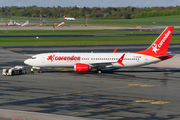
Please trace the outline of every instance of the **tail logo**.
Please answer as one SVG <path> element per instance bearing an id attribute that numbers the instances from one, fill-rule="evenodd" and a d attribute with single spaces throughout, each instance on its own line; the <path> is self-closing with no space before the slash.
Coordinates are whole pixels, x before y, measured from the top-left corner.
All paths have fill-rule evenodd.
<path id="1" fill-rule="evenodd" d="M 156 42 L 153 47 L 152 45 L 153 49 L 151 50 L 154 51 L 156 54 L 157 52 L 158 51 L 159 51 L 162 46 L 167 39 L 171 33 L 170 29 L 165 35 L 161 41 L 157 46 Z M 159 48 L 160 49 L 158 49 L 158 48 Z"/>
<path id="2" fill-rule="evenodd" d="M 165 36 L 159 44 L 158 47 L 161 48 L 161 47 L 168 37 L 171 33 L 170 29 L 165 35 Z"/>
<path id="3" fill-rule="evenodd" d="M 157 52 L 158 51 L 161 49 L 157 49 L 157 45 L 155 43 L 154 46 L 151 47 L 153 47 L 152 52 L 153 50 L 156 54 Z"/>

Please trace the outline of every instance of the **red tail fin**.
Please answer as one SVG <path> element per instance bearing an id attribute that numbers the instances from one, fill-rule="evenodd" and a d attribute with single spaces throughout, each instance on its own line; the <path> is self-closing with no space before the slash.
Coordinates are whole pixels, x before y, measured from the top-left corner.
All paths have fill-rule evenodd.
<path id="1" fill-rule="evenodd" d="M 65 20 L 65 15 L 63 15 L 64 17 Z"/>
<path id="2" fill-rule="evenodd" d="M 153 56 L 157 56 L 166 55 L 168 50 L 169 45 L 173 31 L 174 27 L 172 26 L 168 26 L 170 27 L 167 27 L 155 41 L 148 49 L 137 52 L 135 53 L 142 54 Z"/>

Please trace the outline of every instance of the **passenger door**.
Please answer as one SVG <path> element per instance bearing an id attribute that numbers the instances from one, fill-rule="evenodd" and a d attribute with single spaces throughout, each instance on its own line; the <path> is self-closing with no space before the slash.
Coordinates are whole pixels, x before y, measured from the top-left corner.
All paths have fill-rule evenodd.
<path id="1" fill-rule="evenodd" d="M 45 55 L 42 55 L 41 58 L 41 62 L 44 63 L 45 63 L 46 59 L 47 59 Z"/>

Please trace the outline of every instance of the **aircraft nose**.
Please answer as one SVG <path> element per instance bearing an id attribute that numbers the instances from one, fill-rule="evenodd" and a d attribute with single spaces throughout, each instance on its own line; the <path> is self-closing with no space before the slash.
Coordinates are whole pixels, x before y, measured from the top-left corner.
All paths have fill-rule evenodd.
<path id="1" fill-rule="evenodd" d="M 28 59 L 23 62 L 28 65 L 30 64 L 30 63 Z"/>

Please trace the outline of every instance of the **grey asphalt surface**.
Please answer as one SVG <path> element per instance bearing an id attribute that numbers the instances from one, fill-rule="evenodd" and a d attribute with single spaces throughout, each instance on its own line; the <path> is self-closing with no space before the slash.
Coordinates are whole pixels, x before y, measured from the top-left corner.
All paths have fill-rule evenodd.
<path id="1" fill-rule="evenodd" d="M 180 97 L 179 93 L 180 89 L 180 66 L 179 61 L 180 55 L 176 54 L 172 59 L 156 64 L 135 68 L 129 68 L 113 70 L 103 70 L 101 75 L 95 72 L 97 71 L 93 71 L 86 73 L 76 73 L 70 68 L 44 68 L 42 73 L 35 73 L 35 75 L 30 75 L 29 71 L 30 67 L 27 66 L 28 73 L 23 75 L 7 76 L 0 76 L 0 120 L 10 120 L 13 118 L 23 118 L 26 120 L 41 120 L 78 119 L 86 120 L 87 119 L 128 120 L 179 120 L 180 118 Z M 111 53 L 115 46 L 89 46 L 79 47 L 75 46 L 55 47 L 50 46 L 46 48 L 36 46 L 38 47 L 0 47 L 0 64 L 1 70 L 4 68 L 14 67 L 16 65 L 24 65 L 23 61 L 26 59 L 32 54 L 40 53 L 45 50 L 53 50 L 57 52 L 64 50 L 78 51 L 80 52 L 92 49 L 96 49 L 96 52 L 103 52 L 104 48 Z M 129 46 L 116 46 L 120 51 L 125 48 L 134 51 L 140 48 L 144 49 L 148 46 L 135 46 L 131 45 Z M 178 45 L 171 45 L 170 47 L 174 53 L 179 53 L 176 51 L 180 46 Z M 24 54 L 19 51 L 30 51 L 32 52 Z M 71 118 L 73 117 L 79 117 L 77 118 Z"/>
<path id="2" fill-rule="evenodd" d="M 146 28 L 136 28 L 136 25 L 133 29 L 133 27 L 111 27 L 89 26 L 85 27 L 77 26 L 69 26 L 57 27 L 56 25 L 55 30 L 87 30 L 117 30 L 122 31 L 120 30 L 127 31 L 158 31 L 160 29 L 164 29 L 168 26 L 154 26 Z M 157 36 L 161 35 L 159 33 L 145 34 L 137 34 L 132 33 L 128 34 L 96 34 L 80 35 L 82 34 L 76 35 L 78 34 L 74 35 L 0 35 L 0 37 L 101 37 L 118 36 Z M 0 30 L 53 30 L 53 27 L 51 26 L 42 26 L 44 27 L 34 26 L 25 27 L 17 26 L 0 26 Z M 178 31 L 174 31 L 173 35 L 180 35 L 180 33 Z M 179 26 L 175 26 L 175 28 L 180 28 Z M 0 25 L 5 25 L 2 23 L 0 23 Z"/>
<path id="3" fill-rule="evenodd" d="M 51 46 L 8 46 L 2 47 L 2 48 L 10 50 L 17 53 L 24 54 L 37 54 L 41 53 L 58 52 L 93 52 L 91 51 L 96 52 L 113 52 L 115 48 L 117 48 L 117 52 L 135 52 L 143 50 L 149 47 L 151 45 L 149 44 L 139 44 L 135 45 L 131 44 L 133 45 L 69 45 L 65 46 L 61 45 Z M 180 54 L 180 44 L 178 43 L 173 43 L 169 45 L 169 47 L 168 51 L 172 53 L 173 54 Z M 35 49 L 37 50 L 34 50 Z"/>
<path id="4" fill-rule="evenodd" d="M 57 27 L 56 25 L 55 30 L 78 30 L 76 29 L 81 30 L 117 30 L 128 29 L 132 29 L 129 27 L 130 28 L 126 27 L 109 27 L 101 26 L 103 27 L 95 26 L 89 26 L 85 27 L 87 26 L 81 27 L 80 25 L 78 26 L 69 26 Z M 51 26 L 46 26 L 42 27 L 36 26 L 23 27 L 19 26 L 0 26 L 0 30 L 51 30 L 55 29 Z M 4 25 L 4 23 L 1 23 L 0 25 Z"/>
<path id="5" fill-rule="evenodd" d="M 128 27 L 114 27 L 98 26 L 85 26 L 83 27 L 79 25 L 80 26 L 67 26 L 59 27 L 55 27 L 55 30 L 143 30 L 141 31 L 146 30 L 151 30 L 164 29 L 168 26 L 144 26 L 144 28 L 136 28 L 136 24 L 133 28 L 132 26 Z M 46 26 L 42 27 L 36 26 L 23 27 L 19 26 L 0 26 L 0 30 L 53 30 L 53 27 L 51 26 Z M 5 25 L 5 23 L 0 23 L 0 25 Z M 180 26 L 175 26 L 175 28 L 180 28 Z"/>

